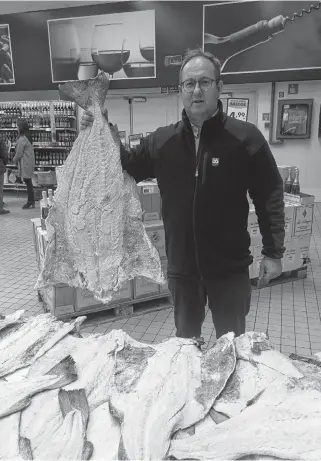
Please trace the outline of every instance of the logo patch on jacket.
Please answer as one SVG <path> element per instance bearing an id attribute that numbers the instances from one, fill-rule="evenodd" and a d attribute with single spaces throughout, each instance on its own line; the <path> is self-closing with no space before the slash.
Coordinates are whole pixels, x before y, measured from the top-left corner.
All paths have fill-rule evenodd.
<path id="1" fill-rule="evenodd" d="M 218 166 L 219 164 L 219 158 L 212 158 L 212 166 Z"/>

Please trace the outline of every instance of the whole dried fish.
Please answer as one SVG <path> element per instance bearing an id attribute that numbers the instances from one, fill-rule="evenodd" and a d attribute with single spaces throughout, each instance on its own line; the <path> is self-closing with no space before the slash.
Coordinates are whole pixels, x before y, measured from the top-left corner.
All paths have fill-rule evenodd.
<path id="1" fill-rule="evenodd" d="M 21 410 L 30 404 L 32 396 L 42 391 L 62 387 L 77 379 L 77 375 L 74 361 L 70 355 L 58 364 L 46 375 L 14 382 L 0 381 L 0 418 L 11 414 Z"/>
<path id="2" fill-rule="evenodd" d="M 157 459 L 163 459 L 167 453 L 172 435 L 178 430 L 189 427 L 201 420 L 206 416 L 218 395 L 221 393 L 234 369 L 236 360 L 233 339 L 234 335 L 229 333 L 218 340 L 214 348 L 203 355 L 195 345 L 193 340 L 174 338 L 157 345 L 155 354 L 146 353 L 147 361 L 146 366 L 131 392 L 127 387 L 125 392 L 112 392 L 110 406 L 112 413 L 121 421 L 121 431 L 122 435 L 119 448 L 119 459 L 138 459 L 142 460 Z M 133 373 L 139 366 L 133 364 Z"/>
<path id="3" fill-rule="evenodd" d="M 237 416 L 212 428 L 205 428 L 197 434 L 183 440 L 173 440 L 171 445 L 170 454 L 178 459 L 190 458 L 220 460 L 251 459 L 249 455 L 255 455 L 259 458 L 266 456 L 282 459 L 306 459 L 315 460 L 320 459 L 321 449 L 319 429 L 321 422 L 321 393 L 313 389 L 303 389 L 295 383 L 301 380 L 289 380 L 285 379 L 275 381 L 258 402 Z"/>
<path id="4" fill-rule="evenodd" d="M 130 279 L 137 277 L 144 277 L 156 283 L 164 283 L 159 255 L 145 231 L 142 221 L 142 211 L 135 181 L 122 170 L 119 145 L 114 139 L 109 126 L 102 113 L 109 85 L 108 77 L 102 71 L 95 79 L 65 83 L 59 89 L 73 99 L 84 109 L 90 108 L 94 116 L 93 126 L 80 132 L 64 165 L 60 183 L 57 189 L 54 202 L 47 219 L 48 242 L 43 269 L 39 277 L 36 288 L 60 282 L 91 291 L 97 299 L 105 303 L 109 302 L 115 293 Z"/>
<path id="5" fill-rule="evenodd" d="M 40 357 L 44 354 L 66 335 L 73 330 L 76 325 L 84 321 L 87 317 L 80 317 L 74 322 L 70 323 L 66 323 L 58 321 L 50 314 L 43 314 L 29 318 L 26 322 L 16 327 L 12 327 L 6 336 L 2 336 L 0 343 L 0 377 L 4 376 L 32 364 Z M 1 331 L 6 332 L 6 329 Z"/>
<path id="6" fill-rule="evenodd" d="M 257 356 L 257 352 L 253 352 L 252 333 L 245 333 L 244 335 L 235 339 L 237 357 L 237 361 L 235 370 L 222 393 L 216 401 L 214 405 L 215 410 L 224 414 L 231 418 L 235 416 L 245 409 L 251 401 L 269 386 L 275 379 L 279 379 L 284 376 L 278 371 L 280 362 L 284 363 L 283 356 L 280 360 L 278 351 L 269 350 L 266 343 L 262 352 Z M 266 354 L 273 354 L 274 362 L 265 360 Z M 293 370 L 291 365 L 291 375 L 297 374 L 297 370 Z M 286 359 L 286 366 L 282 371 L 288 370 L 289 366 Z M 268 363 L 267 367 L 264 363 Z"/>

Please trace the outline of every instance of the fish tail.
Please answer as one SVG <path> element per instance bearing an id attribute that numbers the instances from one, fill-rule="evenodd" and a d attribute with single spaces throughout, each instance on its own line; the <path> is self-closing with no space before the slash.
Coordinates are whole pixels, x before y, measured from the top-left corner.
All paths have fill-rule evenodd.
<path id="1" fill-rule="evenodd" d="M 76 369 L 76 365 L 74 359 L 69 355 L 68 355 L 45 374 L 48 375 L 56 375 L 60 378 L 58 382 L 53 385 L 53 388 L 63 387 L 72 382 L 78 379 L 78 377 Z"/>
<path id="2" fill-rule="evenodd" d="M 29 439 L 24 437 L 19 436 L 19 451 L 20 455 L 23 460 L 34 460 L 33 455 L 31 447 L 31 443 Z"/>
<path id="3" fill-rule="evenodd" d="M 82 455 L 82 460 L 89 460 L 91 457 L 93 453 L 94 449 L 94 447 L 92 443 L 88 441 L 85 441 L 84 444 Z"/>
<path id="4" fill-rule="evenodd" d="M 61 412 L 64 418 L 65 418 L 68 413 L 73 410 L 77 410 L 81 412 L 82 418 L 84 431 L 86 430 L 89 417 L 89 409 L 85 389 L 72 390 L 68 391 L 64 390 L 65 389 L 60 389 L 58 395 L 58 399 Z"/>
<path id="5" fill-rule="evenodd" d="M 87 399 L 85 389 L 72 390 L 68 391 L 61 389 L 58 394 L 58 399 L 61 412 L 64 418 L 71 411 L 76 410 L 80 411 L 82 419 L 83 427 L 83 435 L 84 441 L 82 455 L 82 460 L 89 460 L 93 453 L 94 449 L 93 444 L 86 439 L 86 433 L 89 417 L 89 408 Z"/>

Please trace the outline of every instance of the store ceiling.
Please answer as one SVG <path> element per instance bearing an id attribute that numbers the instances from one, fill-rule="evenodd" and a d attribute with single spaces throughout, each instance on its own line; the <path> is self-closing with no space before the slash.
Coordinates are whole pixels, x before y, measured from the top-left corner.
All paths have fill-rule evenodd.
<path id="1" fill-rule="evenodd" d="M 65 8 L 72 7 L 97 4 L 102 3 L 112 3 L 108 0 L 94 1 L 62 1 L 58 0 L 54 1 L 16 1 L 12 0 L 8 1 L 4 1 L 0 0 L 0 15 L 7 14 L 19 13 L 44 10 L 53 9 Z M 116 1 L 121 1 L 119 0 L 113 0 L 113 4 Z"/>

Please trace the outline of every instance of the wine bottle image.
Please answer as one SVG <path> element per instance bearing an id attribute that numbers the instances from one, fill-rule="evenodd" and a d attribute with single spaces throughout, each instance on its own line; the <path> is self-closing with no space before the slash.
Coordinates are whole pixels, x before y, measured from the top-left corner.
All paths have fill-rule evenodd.
<path id="1" fill-rule="evenodd" d="M 270 20 L 262 20 L 250 26 L 224 37 L 219 37 L 212 34 L 204 33 L 204 47 L 205 51 L 209 51 L 219 58 L 222 64 L 222 72 L 229 59 L 250 49 L 268 41 L 273 38 L 273 36 L 284 31 L 287 19 L 280 15 Z"/>

